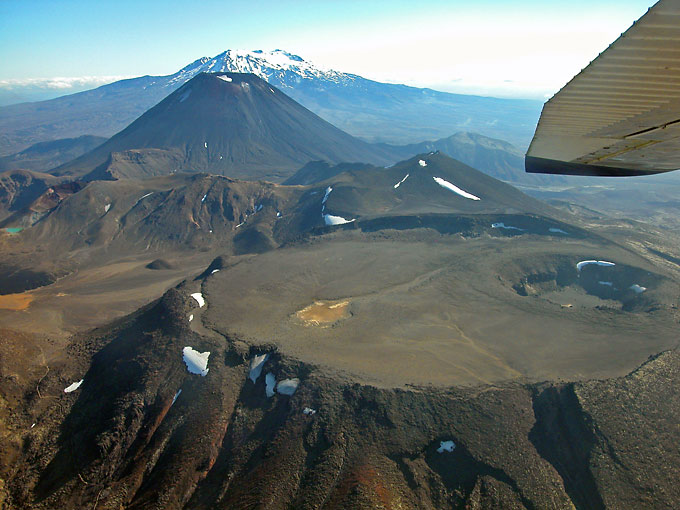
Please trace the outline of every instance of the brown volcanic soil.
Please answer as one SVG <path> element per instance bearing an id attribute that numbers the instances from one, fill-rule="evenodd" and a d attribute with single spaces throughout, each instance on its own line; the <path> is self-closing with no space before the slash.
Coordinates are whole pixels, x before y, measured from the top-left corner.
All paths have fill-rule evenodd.
<path id="1" fill-rule="evenodd" d="M 7 417 L 2 460 L 5 504 L 13 508 L 257 508 L 567 508 L 674 508 L 680 500 L 675 469 L 679 457 L 678 398 L 673 389 L 680 381 L 680 357 L 673 350 L 652 358 L 639 369 L 623 377 L 583 383 L 526 385 L 508 384 L 471 388 L 380 389 L 328 376 L 327 370 L 284 355 L 271 346 L 262 374 L 254 385 L 248 377 L 249 361 L 256 352 L 237 339 L 225 338 L 200 326 L 201 311 L 188 295 L 200 287 L 195 282 L 167 292 L 163 299 L 112 325 L 75 338 L 67 352 L 69 360 L 40 379 L 41 399 L 34 389 L 26 388 L 26 414 Z M 207 377 L 187 373 L 180 354 L 185 344 L 210 353 Z M 294 395 L 265 396 L 264 373 L 272 373 L 277 379 L 296 377 L 302 382 Z M 85 383 L 73 394 L 63 394 L 63 388 L 82 377 Z M 453 452 L 437 452 L 441 441 L 455 441 Z"/>
<path id="2" fill-rule="evenodd" d="M 623 375 L 642 363 L 648 356 L 677 345 L 677 324 L 672 307 L 677 286 L 664 279 L 640 296 L 624 296 L 640 303 L 640 313 L 623 312 L 621 302 L 587 293 L 583 286 L 590 275 L 584 269 L 578 278 L 575 263 L 596 252 L 606 260 L 653 269 L 646 261 L 616 246 L 603 247 L 584 241 L 546 242 L 526 236 L 503 239 L 483 238 L 463 240 L 455 236 L 430 236 L 383 231 L 379 237 L 349 230 L 317 245 L 291 247 L 262 255 L 215 274 L 203 286 L 208 305 L 206 321 L 224 335 L 247 339 L 256 346 L 274 342 L 283 353 L 311 363 L 352 374 L 352 378 L 386 387 L 414 384 L 450 385 L 492 383 L 513 379 L 536 381 L 548 379 L 574 379 Z M 310 328 L 294 317 L 299 311 L 318 300 L 348 300 L 351 316 L 326 328 Z M 572 292 L 573 308 L 563 308 L 553 299 L 517 294 L 512 274 L 517 282 L 528 275 L 545 279 L 544 285 Z M 562 283 L 560 272 L 572 278 Z"/>
<path id="3" fill-rule="evenodd" d="M 41 264 L 52 262 L 70 274 L 32 292 L 36 299 L 26 311 L 0 311 L 0 503 L 9 508 L 283 508 L 676 508 L 680 503 L 676 469 L 680 458 L 679 401 L 673 390 L 680 381 L 680 360 L 676 352 L 677 270 L 628 240 L 631 231 L 606 237 L 552 216 L 553 210 L 486 180 L 477 182 L 464 167 L 454 167 L 446 176 L 489 201 L 476 205 L 431 186 L 431 175 L 411 176 L 397 196 L 387 192 L 395 181 L 387 170 L 374 189 L 365 175 L 354 185 L 347 175 L 319 186 L 286 188 L 201 175 L 93 184 L 63 200 L 45 219 L 2 243 L 14 262 L 30 257 Z M 305 326 L 294 314 L 315 302 L 349 301 L 346 318 L 323 327 Z M 324 227 L 319 208 L 327 184 L 334 188 L 325 205 L 334 214 L 358 211 L 356 222 L 340 227 Z M 181 357 L 184 346 L 210 353 L 206 377 L 189 373 Z M 266 374 L 278 381 L 295 378 L 301 382 L 295 394 L 266 396 Z M 615 268 L 584 268 L 579 277 L 575 262 L 592 258 L 617 262 Z M 254 384 L 248 376 L 255 354 L 270 354 Z M 490 227 L 499 220 L 526 229 L 520 233 Z M 597 282 L 608 277 L 621 291 L 606 293 Z M 633 281 L 649 289 L 639 296 L 623 291 Z M 443 440 L 456 443 L 453 452 L 437 452 Z M 146 267 L 161 258 L 171 269 L 153 270 Z M 201 291 L 207 304 L 201 309 L 190 295 Z M 63 389 L 82 379 L 84 384 L 68 395 Z M 557 296 L 565 294 L 574 308 L 563 308 Z M 571 235 L 550 235 L 549 228 L 567 229 Z M 448 171 L 442 159 L 432 164 L 438 172 Z"/>
<path id="4" fill-rule="evenodd" d="M 24 293 L 0 295 L 0 309 L 13 310 L 23 310 L 27 309 L 34 298 L 29 292 Z"/>

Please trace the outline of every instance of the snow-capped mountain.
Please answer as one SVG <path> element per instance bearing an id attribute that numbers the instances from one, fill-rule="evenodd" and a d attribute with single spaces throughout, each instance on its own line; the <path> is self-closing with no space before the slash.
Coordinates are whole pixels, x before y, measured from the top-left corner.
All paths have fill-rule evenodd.
<path id="1" fill-rule="evenodd" d="M 355 81 L 358 77 L 354 75 L 323 68 L 305 60 L 301 57 L 279 49 L 271 51 L 255 50 L 251 51 L 243 50 L 227 50 L 212 58 L 203 57 L 183 68 L 168 81 L 167 86 L 181 85 L 201 72 L 227 72 L 252 73 L 274 85 L 280 88 L 294 88 L 303 80 L 320 80 L 337 84 L 348 84 Z"/>
<path id="2" fill-rule="evenodd" d="M 85 134 L 111 137 L 200 72 L 229 72 L 252 73 L 272 84 L 304 106 L 342 130 L 367 141 L 403 144 L 446 137 L 456 132 L 469 131 L 508 141 L 522 148 L 526 147 L 532 135 L 542 106 L 540 102 L 531 100 L 502 99 L 447 93 L 401 85 L 376 82 L 360 76 L 323 68 L 283 50 L 263 51 L 228 50 L 212 58 L 200 58 L 173 74 L 165 76 L 147 76 L 119 81 L 95 89 L 42 102 L 17 104 L 0 108 L 0 156 L 18 152 L 33 144 L 46 140 L 77 137 Z"/>

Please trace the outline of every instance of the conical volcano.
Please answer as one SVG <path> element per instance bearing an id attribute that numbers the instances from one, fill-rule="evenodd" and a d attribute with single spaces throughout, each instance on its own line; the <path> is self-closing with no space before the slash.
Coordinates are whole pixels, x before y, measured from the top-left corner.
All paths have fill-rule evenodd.
<path id="1" fill-rule="evenodd" d="M 181 171 L 201 171 L 241 178 L 281 180 L 311 160 L 326 160 L 330 162 L 359 161 L 383 165 L 393 160 L 387 151 L 359 140 L 331 125 L 255 75 L 236 73 L 201 73 L 99 147 L 77 159 L 54 170 L 57 175 L 87 176 L 90 180 L 145 177 Z"/>

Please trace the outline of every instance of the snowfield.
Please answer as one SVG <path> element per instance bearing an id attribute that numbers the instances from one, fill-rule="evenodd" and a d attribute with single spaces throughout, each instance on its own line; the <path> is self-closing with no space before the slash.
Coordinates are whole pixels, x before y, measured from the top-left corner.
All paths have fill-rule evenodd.
<path id="1" fill-rule="evenodd" d="M 299 384 L 299 381 L 296 377 L 291 379 L 285 379 L 279 382 L 276 389 L 278 393 L 290 396 L 294 394 Z"/>
<path id="2" fill-rule="evenodd" d="M 451 183 L 441 178 L 437 177 L 433 177 L 434 181 L 442 187 L 459 195 L 465 198 L 477 201 L 481 200 L 480 198 L 465 191 Z"/>
<path id="3" fill-rule="evenodd" d="M 334 216 L 329 214 L 325 214 L 324 216 L 323 214 L 324 221 L 327 226 L 338 225 L 343 224 L 350 223 L 355 221 L 355 219 L 348 220 L 342 217 L 338 216 Z"/>
<path id="4" fill-rule="evenodd" d="M 498 222 L 500 223 L 492 223 L 492 228 L 499 229 L 515 230 L 524 232 L 526 230 L 524 229 L 512 226 L 507 226 L 502 222 Z"/>
<path id="5" fill-rule="evenodd" d="M 400 185 L 404 183 L 409 176 L 410 174 L 407 173 L 405 177 L 403 179 L 393 186 L 395 190 L 396 189 L 399 188 Z"/>
<path id="6" fill-rule="evenodd" d="M 606 261 L 596 260 L 585 260 L 577 263 L 576 267 L 578 272 L 579 272 L 587 265 L 598 265 L 604 267 L 610 267 L 615 266 L 615 263 Z"/>
<path id="7" fill-rule="evenodd" d="M 455 448 L 456 446 L 454 442 L 450 440 L 448 441 L 440 441 L 440 446 L 437 450 L 438 453 L 443 453 L 444 451 L 448 452 L 452 452 Z"/>
<path id="8" fill-rule="evenodd" d="M 73 383 L 64 389 L 64 393 L 70 393 L 76 390 L 81 386 L 84 381 L 84 379 L 79 380 L 81 381 L 75 382 Z"/>
<path id="9" fill-rule="evenodd" d="M 251 361 L 250 366 L 249 377 L 252 382 L 255 383 L 261 374 L 264 364 L 267 360 L 270 354 L 263 354 L 261 355 L 256 355 Z"/>
<path id="10" fill-rule="evenodd" d="M 183 360 L 187 367 L 188 372 L 205 377 L 209 370 L 207 367 L 210 352 L 208 351 L 201 353 L 186 345 L 183 349 Z"/>
<path id="11" fill-rule="evenodd" d="M 329 186 L 329 187 L 326 188 L 325 193 L 325 194 L 322 200 L 322 204 L 325 204 L 331 192 L 332 192 L 333 188 Z"/>

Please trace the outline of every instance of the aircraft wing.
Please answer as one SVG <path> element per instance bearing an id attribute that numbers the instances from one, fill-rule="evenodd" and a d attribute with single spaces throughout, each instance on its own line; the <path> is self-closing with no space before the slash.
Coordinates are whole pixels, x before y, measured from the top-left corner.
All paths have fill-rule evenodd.
<path id="1" fill-rule="evenodd" d="M 545 104 L 533 139 L 525 159 L 526 171 L 532 173 L 611 176 L 646 175 L 680 169 L 680 0 L 660 0 L 622 35 Z"/>

